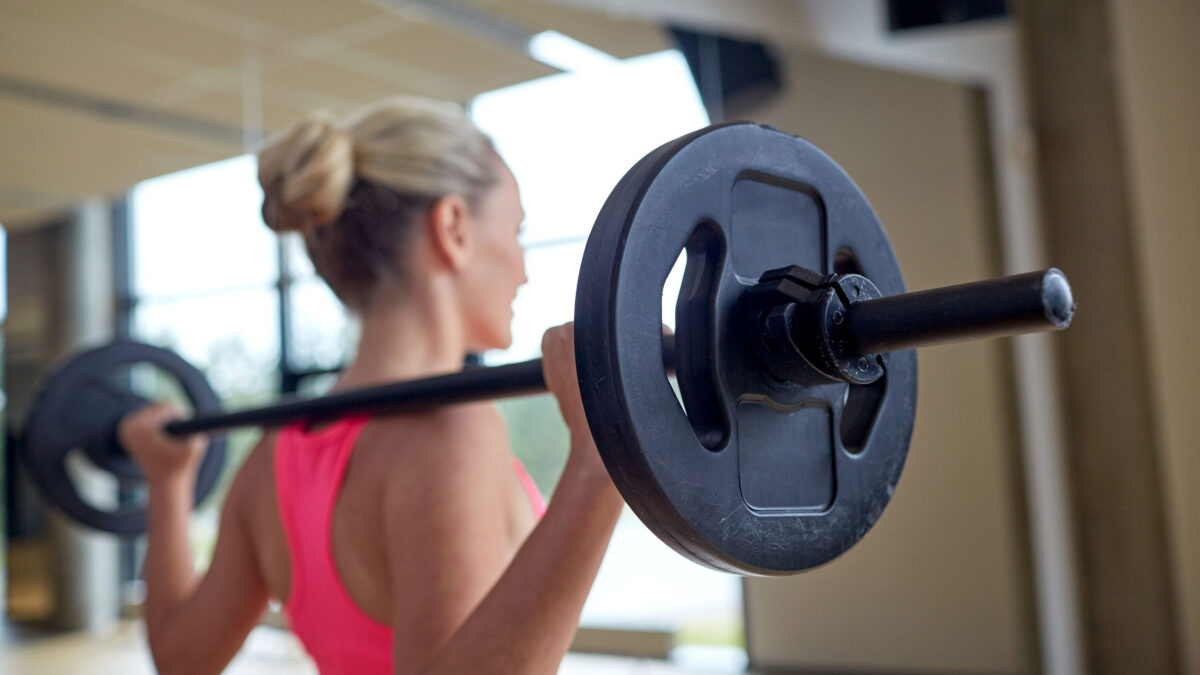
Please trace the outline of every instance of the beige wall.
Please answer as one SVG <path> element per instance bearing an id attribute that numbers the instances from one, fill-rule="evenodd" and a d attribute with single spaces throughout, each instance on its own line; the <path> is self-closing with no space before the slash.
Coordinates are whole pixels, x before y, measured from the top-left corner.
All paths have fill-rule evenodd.
<path id="1" fill-rule="evenodd" d="M 1140 270 L 1145 328 L 1150 348 L 1152 386 L 1160 446 L 1168 526 L 1186 672 L 1200 673 L 1200 446 L 1200 349 L 1200 294 L 1196 274 L 1200 246 L 1200 4 L 1192 0 L 1114 0 L 1110 4 L 1114 32 L 1116 68 L 1123 119 Z"/>
<path id="2" fill-rule="evenodd" d="M 987 21 L 894 34 L 887 32 L 887 6 L 881 2 L 831 2 L 827 0 L 741 0 L 734 5 L 720 0 L 541 0 L 548 3 L 574 5 L 764 40 L 773 45 L 787 45 L 851 62 L 953 82 L 969 83 L 986 89 L 1000 227 L 1003 272 L 1011 273 L 1048 266 L 1039 206 L 1039 176 L 1029 108 L 1027 76 L 1022 66 L 1018 27 L 1015 21 Z M 1080 610 L 1074 515 L 1071 507 L 1059 359 L 1049 336 L 1031 335 L 1011 341 L 1017 393 L 1027 497 L 1031 519 L 1029 525 L 1037 591 L 1037 627 L 1041 649 L 1041 671 L 1056 675 L 1073 675 L 1085 672 L 1082 617 Z"/>
<path id="3" fill-rule="evenodd" d="M 746 580 L 748 640 L 752 660 L 759 666 L 886 671 L 1027 672 L 1037 667 L 1019 461 L 1008 351 L 1003 342 L 991 341 L 931 349 L 921 353 L 918 417 L 907 466 L 891 506 L 861 544 L 828 566 L 791 578 Z M 782 97 L 749 116 L 811 139 L 844 166 L 869 197 L 887 228 L 911 290 L 998 275 L 1000 263 L 981 94 L 963 86 L 882 71 L 793 51 L 786 54 L 787 85 Z"/>

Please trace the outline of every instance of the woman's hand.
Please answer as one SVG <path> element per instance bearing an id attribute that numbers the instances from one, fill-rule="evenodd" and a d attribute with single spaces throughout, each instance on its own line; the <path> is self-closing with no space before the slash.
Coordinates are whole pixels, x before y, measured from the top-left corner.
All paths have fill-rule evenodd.
<path id="1" fill-rule="evenodd" d="M 561 413 L 570 433 L 570 452 L 567 470 L 579 470 L 579 475 L 590 482 L 594 479 L 611 490 L 612 484 L 591 434 L 581 397 L 575 357 L 573 323 L 568 323 L 547 330 L 543 337 L 542 347 L 544 376 L 548 387 L 557 399 Z"/>
<path id="2" fill-rule="evenodd" d="M 168 435 L 163 428 L 168 422 L 183 417 L 175 407 L 168 404 L 150 404 L 135 411 L 124 418 L 119 425 L 118 438 L 121 444 L 137 463 L 151 484 L 178 482 L 190 486 L 194 478 L 207 446 L 207 437 L 200 434 L 179 438 Z"/>
<path id="3" fill-rule="evenodd" d="M 573 323 L 569 322 L 560 326 L 552 327 L 544 333 L 542 343 L 542 355 L 544 376 L 547 386 L 557 399 L 563 417 L 573 438 L 577 436 L 590 438 L 590 432 L 581 398 L 575 358 Z"/>

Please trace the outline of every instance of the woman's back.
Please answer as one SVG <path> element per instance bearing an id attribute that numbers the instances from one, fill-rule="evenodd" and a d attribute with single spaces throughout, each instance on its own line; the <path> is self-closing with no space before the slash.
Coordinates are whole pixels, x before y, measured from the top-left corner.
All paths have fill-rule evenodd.
<path id="1" fill-rule="evenodd" d="M 358 631 L 340 642 L 348 647 L 361 640 L 370 641 L 394 624 L 398 613 L 405 613 L 403 588 L 436 585 L 440 571 L 431 567 L 426 546 L 414 544 L 406 550 L 397 540 L 429 542 L 434 531 L 449 528 L 477 528 L 476 524 L 436 518 L 463 509 L 463 519 L 478 520 L 483 512 L 493 535 L 456 554 L 460 559 L 480 561 L 499 575 L 536 522 L 536 511 L 545 506 L 534 502 L 511 459 L 503 423 L 492 404 L 453 407 L 428 415 L 365 420 L 348 419 L 307 432 L 295 426 L 265 436 L 245 464 L 229 495 L 229 503 L 245 521 L 270 596 L 285 604 L 294 628 L 317 659 L 322 658 L 314 636 L 319 634 L 337 644 L 335 631 L 317 627 L 335 625 L 342 631 L 358 625 Z M 335 502 L 327 538 L 322 536 L 321 506 L 305 506 L 308 515 L 297 513 L 297 506 L 322 497 L 316 491 L 333 489 Z M 296 596 L 336 596 L 350 607 L 341 608 L 337 597 L 296 605 Z M 336 485 L 337 454 L 345 450 L 344 478 Z M 333 579 L 325 579 L 319 569 L 327 559 L 333 562 Z M 311 548 L 328 542 L 330 550 L 326 559 Z M 405 603 L 412 616 L 421 613 L 418 603 Z M 458 498 L 438 485 L 457 484 Z M 449 498 L 462 503 L 435 505 L 429 501 Z M 478 486 L 462 485 L 462 479 L 482 478 Z M 328 455 L 324 461 L 312 461 L 314 452 Z M 479 597 L 494 580 L 479 587 Z M 479 469 L 461 467 L 465 461 Z M 300 541 L 311 550 L 303 554 Z"/>

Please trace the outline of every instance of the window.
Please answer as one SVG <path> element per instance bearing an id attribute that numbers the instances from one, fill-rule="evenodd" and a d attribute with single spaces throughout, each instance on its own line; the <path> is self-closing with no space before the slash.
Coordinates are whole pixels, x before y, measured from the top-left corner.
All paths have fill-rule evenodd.
<path id="1" fill-rule="evenodd" d="M 229 406 L 266 399 L 274 393 L 280 351 L 278 282 L 280 265 L 276 239 L 257 216 L 261 202 L 253 158 L 244 156 L 147 181 L 134 188 L 130 199 L 131 249 L 132 333 L 143 340 L 169 347 L 209 374 L 210 380 Z"/>

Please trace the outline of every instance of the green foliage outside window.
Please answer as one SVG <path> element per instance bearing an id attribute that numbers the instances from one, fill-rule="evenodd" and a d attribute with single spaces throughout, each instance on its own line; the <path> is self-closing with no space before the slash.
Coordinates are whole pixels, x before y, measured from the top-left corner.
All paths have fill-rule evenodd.
<path id="1" fill-rule="evenodd" d="M 513 452 L 521 461 L 543 494 L 548 497 L 554 490 L 568 454 L 569 433 L 558 409 L 556 401 L 550 394 L 499 401 L 499 407 L 508 424 L 510 442 Z"/>

